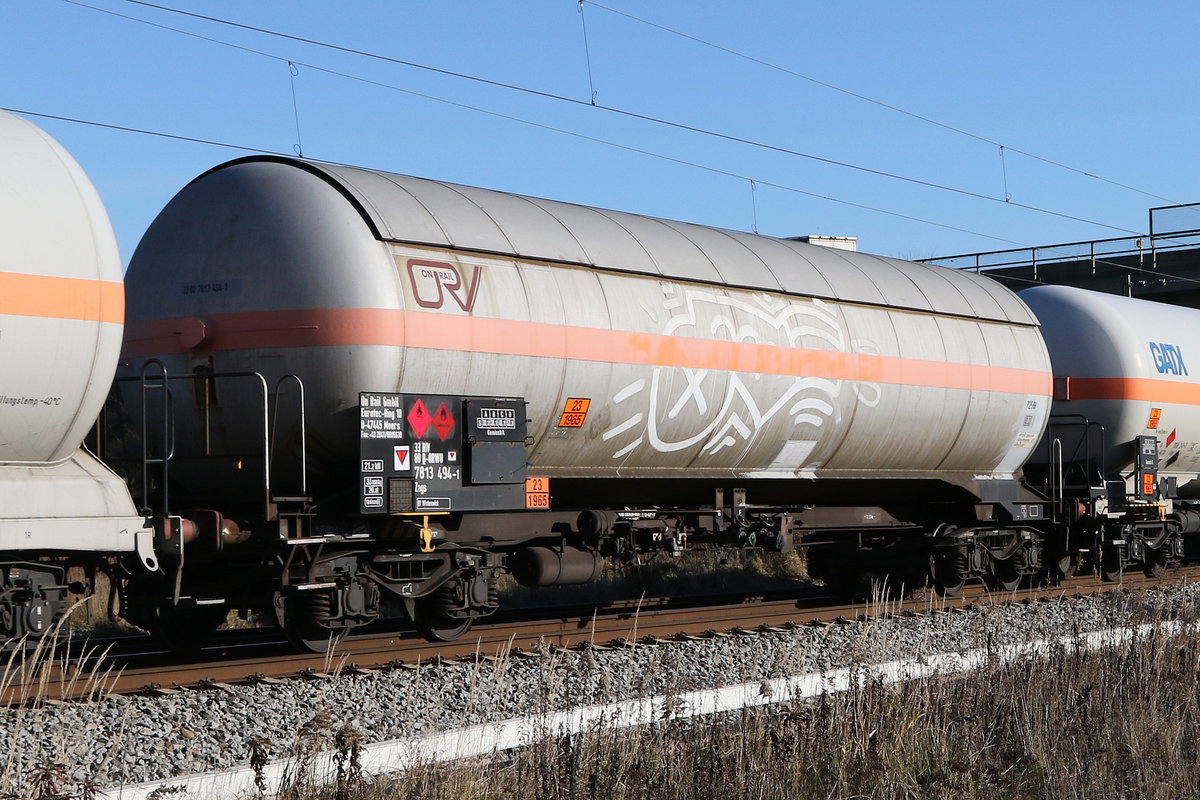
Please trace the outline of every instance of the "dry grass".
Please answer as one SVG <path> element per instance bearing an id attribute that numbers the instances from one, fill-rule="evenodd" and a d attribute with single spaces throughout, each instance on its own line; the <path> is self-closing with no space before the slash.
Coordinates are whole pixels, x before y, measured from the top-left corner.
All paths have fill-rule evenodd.
<path id="1" fill-rule="evenodd" d="M 323 797 L 418 798 L 425 800 L 564 800 L 577 798 L 691 800 L 842 798 L 1089 798 L 1172 798 L 1200 796 L 1200 690 L 1200 634 L 1177 637 L 1153 636 L 1118 648 L 1094 652 L 1059 652 L 1045 658 L 996 664 L 969 675 L 891 685 L 872 683 L 854 691 L 808 703 L 730 715 L 719 719 L 667 720 L 637 729 L 541 739 L 522 751 L 470 763 L 430 766 L 372 785 L 342 783 Z"/>
<path id="2" fill-rule="evenodd" d="M 868 683 L 853 691 L 805 702 L 709 718 L 660 720 L 657 724 L 624 730 L 595 730 L 572 736 L 542 736 L 532 729 L 525 749 L 474 761 L 422 767 L 387 779 L 367 780 L 360 768 L 364 735 L 322 709 L 288 742 L 278 743 L 293 756 L 280 797 L 379 800 L 573 800 L 577 798 L 691 800 L 844 798 L 1025 799 L 1200 798 L 1200 632 L 1171 636 L 1157 634 L 1097 652 L 1065 649 L 1032 659 L 995 662 L 973 673 L 899 684 Z M 29 743 L 28 734 L 45 730 L 35 707 L 19 710 L 7 764 L 0 767 L 0 797 L 83 798 L 94 796 L 96 784 L 55 761 L 64 750 L 51 742 L 43 765 L 31 771 L 17 767 L 16 755 Z M 18 677 L 39 680 L 47 697 L 56 682 L 89 681 L 96 696 L 104 692 L 104 677 L 70 673 L 51 665 L 54 647 L 47 638 L 42 650 L 13 655 L 0 682 L 0 693 Z M 254 739 L 247 747 L 260 768 L 271 757 L 272 743 Z M 337 753 L 330 775 L 316 771 L 317 753 L 332 749 Z M 1194 621 L 1196 609 L 1178 605 L 1172 611 Z"/>
<path id="3" fill-rule="evenodd" d="M 86 602 L 80 601 L 65 613 L 46 635 L 36 640 L 16 642 L 3 658 L 3 666 L 0 670 L 0 704 L 7 705 L 28 693 L 21 687 L 34 686 L 37 690 L 22 704 L 14 707 L 7 725 L 12 744 L 0 765 L 0 797 L 40 800 L 89 800 L 100 795 L 93 773 L 79 775 L 55 758 L 68 749 L 66 731 L 56 731 L 44 722 L 49 704 L 66 695 L 79 697 L 83 703 L 96 702 L 108 695 L 119 676 L 111 667 L 100 667 L 97 672 L 91 665 L 103 663 L 106 652 L 72 640 L 66 632 L 79 628 L 74 618 L 86 615 Z M 21 758 L 31 746 L 39 749 L 39 764 L 31 769 L 25 767 Z"/>

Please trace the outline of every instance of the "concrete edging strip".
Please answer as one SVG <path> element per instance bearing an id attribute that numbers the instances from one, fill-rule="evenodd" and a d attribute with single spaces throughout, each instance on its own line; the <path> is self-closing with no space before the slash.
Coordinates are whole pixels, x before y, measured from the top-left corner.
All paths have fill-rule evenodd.
<path id="1" fill-rule="evenodd" d="M 994 648 L 933 655 L 837 669 L 824 672 L 598 705 L 593 705 L 363 746 L 360 763 L 364 776 L 401 772 L 419 765 L 465 759 L 525 747 L 540 739 L 581 733 L 590 730 L 632 727 L 669 719 L 683 719 L 794 701 L 842 691 L 873 681 L 891 683 L 971 671 L 990 663 L 1001 663 L 1061 651 L 1094 650 L 1126 643 L 1156 633 L 1172 637 L 1198 626 L 1169 621 L 1126 628 L 1099 631 Z M 258 796 L 253 769 L 247 766 L 108 789 L 106 796 L 115 800 L 144 800 L 161 787 L 181 787 L 183 797 L 223 799 Z M 268 763 L 262 770 L 268 797 L 278 792 L 295 768 L 295 759 L 282 759 Z M 333 778 L 336 753 L 319 753 L 309 774 Z"/>

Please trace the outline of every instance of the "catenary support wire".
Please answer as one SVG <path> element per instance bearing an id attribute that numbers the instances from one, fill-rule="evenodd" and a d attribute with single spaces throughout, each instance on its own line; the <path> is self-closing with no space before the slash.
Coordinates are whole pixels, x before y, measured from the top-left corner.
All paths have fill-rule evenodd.
<path id="1" fill-rule="evenodd" d="M 756 194 L 757 189 L 755 180 L 750 178 L 749 182 L 752 208 L 752 230 L 756 235 L 759 231 L 758 226 Z"/>
<path id="2" fill-rule="evenodd" d="M 585 0 L 579 0 L 578 5 L 578 10 L 580 17 L 582 29 L 584 50 L 590 95 L 590 101 L 592 105 L 596 105 L 597 93 L 594 82 L 586 20 L 586 15 L 584 11 L 584 6 Z"/>
<path id="3" fill-rule="evenodd" d="M 1009 191 L 1005 154 L 1005 147 L 1001 144 L 999 147 L 999 156 L 1002 169 L 1004 195 L 1004 200 L 1006 203 L 1011 201 L 1012 196 Z"/>
<path id="4" fill-rule="evenodd" d="M 594 0 L 589 0 L 594 6 L 610 13 L 753 63 L 906 116 L 980 142 L 997 146 L 1004 146 L 993 139 L 839 86 L 696 36 L 607 6 Z M 1151 192 L 1104 177 L 1096 174 L 1034 153 L 1009 146 L 1008 150 L 1031 159 L 1127 190 L 1173 204 L 1181 203 Z M 127 2 L 139 2 L 139 0 L 127 0 Z"/>
<path id="5" fill-rule="evenodd" d="M 592 107 L 609 113 L 782 154 L 789 155 L 877 176 L 984 200 L 1004 203 L 1002 199 L 977 192 L 817 155 L 648 115 L 543 91 L 443 69 L 321 41 L 178 9 L 142 0 L 124 0 L 129 3 L 255 32 L 439 74 L 558 101 Z M 1130 234 L 1141 233 L 1134 230 L 1048 209 L 1030 204 L 1009 202 L 1015 207 Z M 362 77 L 306 64 L 311 68 L 370 84 L 388 86 Z M 75 0 L 61 1 L 105 13 L 112 12 Z M 126 17 L 160 27 L 167 27 L 136 18 Z M 239 45 L 224 43 L 228 46 L 244 49 Z M 176 31 L 188 35 L 194 35 L 184 31 Z M 214 41 L 210 37 L 199 37 Z"/>
<path id="6" fill-rule="evenodd" d="M 137 128 L 0 105 L 0 110 L 10 113 L 111 130 L 271 156 L 288 156 L 279 151 Z M 778 189 L 848 206 L 996 240 L 1009 241 L 999 237 L 938 222 L 811 192 L 781 184 L 755 181 Z M 741 180 L 750 180 L 746 176 L 656 153 L 515 118 L 509 118 L 515 121 L 593 141 L 598 143 L 723 175 Z M 1152 275 L 1157 279 L 1166 278 L 1200 285 L 1200 279 L 1110 261 L 1097 258 L 1096 263 L 1112 266 L 1131 273 Z M 330 165 L 361 168 L 361 165 L 324 159 L 309 159 Z M 409 92 L 418 96 L 458 105 L 449 101 Z M 1032 284 L 1042 284 L 1042 281 L 1014 278 Z M 501 117 L 508 118 L 495 112 L 474 109 Z"/>
<path id="7" fill-rule="evenodd" d="M 296 134 L 296 142 L 294 149 L 297 155 L 303 157 L 303 150 L 300 121 L 298 107 L 296 88 L 296 78 L 299 74 L 299 70 L 295 63 L 289 60 L 288 64 L 290 80 L 292 101 Z"/>

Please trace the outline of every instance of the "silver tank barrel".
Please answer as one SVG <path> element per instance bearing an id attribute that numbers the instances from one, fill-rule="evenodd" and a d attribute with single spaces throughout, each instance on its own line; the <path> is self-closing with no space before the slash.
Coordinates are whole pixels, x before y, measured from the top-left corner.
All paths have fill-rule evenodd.
<path id="1" fill-rule="evenodd" d="M 860 253 L 391 174 L 277 158 L 249 158 L 216 167 L 184 188 L 154 221 L 130 263 L 127 354 L 131 359 L 162 358 L 174 375 L 204 369 L 300 375 L 307 387 L 317 492 L 324 481 L 319 463 L 351 464 L 357 444 L 352 415 L 360 390 L 525 397 L 529 402 L 533 473 L 561 477 L 795 477 L 906 475 L 1005 478 L 1021 466 L 1043 430 L 1051 387 L 1049 361 L 1034 317 L 1014 293 L 983 276 Z M 214 411 L 216 436 L 250 437 L 225 410 L 227 397 Z M 199 426 L 180 419 L 182 436 L 200 437 Z"/>

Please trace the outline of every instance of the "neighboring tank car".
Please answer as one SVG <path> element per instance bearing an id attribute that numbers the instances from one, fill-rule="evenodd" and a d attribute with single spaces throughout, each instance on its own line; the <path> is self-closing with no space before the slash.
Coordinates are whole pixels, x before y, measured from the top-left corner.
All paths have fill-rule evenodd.
<path id="1" fill-rule="evenodd" d="M 8 639 L 45 633 L 73 595 L 90 592 L 97 568 L 106 570 L 118 581 L 128 572 L 144 573 L 157 568 L 150 530 L 134 505 L 121 479 L 80 446 L 108 395 L 121 344 L 124 301 L 120 261 L 109 219 L 91 183 L 73 158 L 41 129 L 19 117 L 0 110 L 0 478 L 0 637 Z"/>
<path id="2" fill-rule="evenodd" d="M 1192 367 L 1195 343 L 1200 340 L 1200 311 L 1064 286 L 1038 286 L 1019 293 L 1041 320 L 1055 375 L 1055 399 L 1049 429 L 1028 466 L 1029 477 L 1063 508 L 1063 521 L 1073 523 L 1072 542 L 1062 567 L 1068 572 L 1078 564 L 1080 552 L 1088 553 L 1106 576 L 1115 580 L 1126 566 L 1137 566 L 1153 576 L 1183 558 L 1185 537 L 1200 531 L 1200 514 L 1191 500 L 1200 495 L 1200 379 Z"/>

